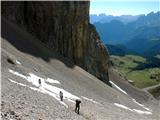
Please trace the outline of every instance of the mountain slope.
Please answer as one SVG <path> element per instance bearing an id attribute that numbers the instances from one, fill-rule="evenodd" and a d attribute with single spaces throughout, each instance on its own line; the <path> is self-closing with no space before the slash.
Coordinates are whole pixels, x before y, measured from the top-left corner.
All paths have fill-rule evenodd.
<path id="1" fill-rule="evenodd" d="M 147 56 L 154 55 L 152 56 L 156 56 L 158 52 L 159 55 L 160 53 L 160 44 L 156 44 L 158 45 L 155 45 L 146 51 L 145 52 L 144 54 Z"/>
<path id="2" fill-rule="evenodd" d="M 27 1 L 16 2 L 4 1 L 2 4 L 2 16 L 8 20 L 16 24 L 31 34 L 40 41 L 44 43 L 47 47 L 67 58 L 74 64 L 78 65 L 89 72 L 97 77 L 101 80 L 109 84 L 110 85 L 108 77 L 108 66 L 109 56 L 107 51 L 105 47 L 101 41 L 98 34 L 95 29 L 94 26 L 89 23 L 89 1 L 43 1 L 37 2 L 31 1 L 27 2 Z M 46 60 L 43 56 L 42 58 Z"/>
<path id="3" fill-rule="evenodd" d="M 116 45 L 118 46 L 106 44 L 106 46 L 110 54 L 110 55 L 114 55 L 123 56 L 126 54 L 126 48 L 122 46 L 120 46 Z"/>
<path id="4" fill-rule="evenodd" d="M 126 31 L 126 27 L 125 27 L 126 25 L 120 21 L 116 20 L 112 20 L 111 22 L 107 23 L 108 22 L 104 23 L 98 23 L 100 22 L 94 23 L 94 24 L 96 28 L 96 29 L 100 35 L 101 38 L 105 44 L 116 44 L 121 43 L 125 39 L 126 41 L 127 37 L 126 35 L 128 31 Z"/>
<path id="5" fill-rule="evenodd" d="M 145 56 L 147 52 L 151 53 L 151 51 L 152 51 L 151 48 L 154 48 L 154 46 L 158 46 L 160 43 L 160 31 L 159 33 L 160 27 L 158 26 L 154 27 L 150 27 L 145 26 L 143 27 L 139 27 L 138 30 L 137 28 L 133 34 L 132 40 L 131 38 L 127 43 L 126 41 L 126 47 L 131 50 L 137 52 L 135 53 L 139 53 L 141 55 Z M 149 55 L 151 56 L 153 56 L 160 53 L 160 51 L 154 51 L 156 52 L 152 55 L 152 54 Z M 151 50 L 150 52 L 149 50 L 150 50 Z M 140 45 L 142 46 L 139 46 Z"/>
<path id="6" fill-rule="evenodd" d="M 128 119 L 132 120 L 143 119 L 147 120 L 152 119 L 158 119 L 158 113 L 157 102 L 153 98 L 149 100 L 150 96 L 146 93 L 132 87 L 127 83 L 119 80 L 119 76 L 115 73 L 115 75 L 111 75 L 115 72 L 113 72 L 111 70 L 110 79 L 127 92 L 127 95 L 118 90 L 113 89 L 114 87 L 114 83 L 112 88 L 100 81 L 95 77 L 82 69 L 76 65 L 72 67 L 67 66 L 67 63 L 70 64 L 65 58 L 55 52 L 52 51 L 45 47 L 42 43 L 37 40 L 31 35 L 19 28 L 15 25 L 4 19 L 2 19 L 2 74 L 2 114 L 2 118 L 23 119 L 83 119 L 110 119 L 114 120 L 121 119 Z M 69 101 L 69 99 L 65 98 L 64 102 L 69 107 L 67 108 L 57 99 L 56 99 L 47 93 L 43 93 L 43 89 L 39 88 L 34 84 L 32 82 L 28 82 L 24 76 L 28 76 L 29 78 L 30 73 L 43 78 L 51 78 L 60 82 L 60 84 L 52 83 L 45 83 L 55 88 L 60 88 L 78 97 L 82 100 L 80 115 L 74 114 L 74 102 Z M 133 98 L 144 104 L 151 109 L 152 109 L 152 114 L 147 114 L 151 112 L 149 109 L 143 107 L 136 103 Z M 9 58 L 19 62 L 15 64 L 12 64 L 6 60 Z M 46 61 L 39 56 L 50 58 L 49 61 Z M 49 91 L 58 96 L 56 91 Z M 34 55 L 24 51 L 29 51 L 35 53 Z M 22 49 L 18 50 L 20 46 Z M 7 39 L 9 35 L 10 39 Z M 15 72 L 13 75 L 13 70 Z M 39 55 L 35 56 L 35 54 Z M 61 61 L 64 60 L 65 62 Z"/>

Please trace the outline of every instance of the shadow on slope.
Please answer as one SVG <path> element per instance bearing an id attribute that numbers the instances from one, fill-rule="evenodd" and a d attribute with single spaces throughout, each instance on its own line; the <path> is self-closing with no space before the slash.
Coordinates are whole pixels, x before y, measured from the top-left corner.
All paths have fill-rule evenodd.
<path id="1" fill-rule="evenodd" d="M 65 58 L 60 55 L 55 53 L 54 50 L 48 49 L 50 48 L 45 47 L 45 45 L 32 36 L 28 33 L 19 28 L 18 26 L 12 23 L 7 20 L 2 16 L 1 19 L 1 34 L 2 38 L 6 39 L 9 42 L 16 48 L 21 51 L 27 53 L 36 57 L 37 57 L 41 58 L 47 62 L 49 62 L 51 58 L 52 59 L 57 59 L 64 63 L 67 67 L 73 68 L 74 66 L 74 64 L 66 58 Z M 3 46 L 3 43 L 2 44 Z M 52 51 L 54 52 L 51 52 Z"/>

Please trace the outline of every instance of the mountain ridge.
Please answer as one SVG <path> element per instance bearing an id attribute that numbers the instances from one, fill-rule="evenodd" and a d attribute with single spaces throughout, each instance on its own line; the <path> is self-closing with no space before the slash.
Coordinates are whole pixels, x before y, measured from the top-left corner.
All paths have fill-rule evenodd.
<path id="1" fill-rule="evenodd" d="M 99 23 L 101 22 L 94 23 L 98 32 L 99 32 L 100 36 L 104 43 L 115 45 L 117 44 L 121 44 L 125 46 L 128 50 L 133 51 L 133 53 L 138 53 L 138 55 L 142 55 L 145 56 L 145 53 L 150 50 L 148 49 L 155 47 L 152 45 L 156 44 L 154 45 L 160 44 L 158 43 L 160 36 L 160 24 L 159 26 L 160 20 L 160 12 L 155 12 L 157 13 L 151 12 L 151 13 L 139 17 L 136 21 L 125 24 L 122 22 L 118 20 L 113 20 L 109 23 Z M 137 48 L 140 43 L 141 45 L 140 49 L 137 49 Z M 153 53 L 155 54 L 160 54 L 158 50 L 157 53 L 155 53 L 156 51 Z"/>
<path id="2" fill-rule="evenodd" d="M 132 22 L 136 20 L 141 16 L 143 15 L 125 15 L 117 16 L 107 15 L 104 13 L 102 13 L 98 15 L 96 14 L 90 14 L 90 22 L 93 24 L 97 22 L 103 23 L 112 21 L 113 20 L 118 20 L 124 23 L 125 24 L 130 23 L 128 22 Z"/>

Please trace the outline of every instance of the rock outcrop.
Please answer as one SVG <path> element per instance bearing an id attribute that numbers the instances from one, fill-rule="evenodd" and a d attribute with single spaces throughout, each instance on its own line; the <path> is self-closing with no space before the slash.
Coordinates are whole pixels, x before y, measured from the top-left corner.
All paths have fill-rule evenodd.
<path id="1" fill-rule="evenodd" d="M 22 28 L 37 38 L 46 45 L 53 50 L 70 59 L 74 63 L 80 66 L 90 73 L 96 76 L 96 77 L 109 84 L 108 79 L 108 66 L 109 56 L 107 51 L 105 47 L 100 40 L 99 36 L 94 27 L 89 22 L 89 1 L 73 1 L 57 2 L 53 1 L 43 2 L 28 2 L 24 1 L 18 2 L 12 2 L 2 1 L 1 4 L 2 12 L 2 16 L 11 21 L 15 23 Z"/>

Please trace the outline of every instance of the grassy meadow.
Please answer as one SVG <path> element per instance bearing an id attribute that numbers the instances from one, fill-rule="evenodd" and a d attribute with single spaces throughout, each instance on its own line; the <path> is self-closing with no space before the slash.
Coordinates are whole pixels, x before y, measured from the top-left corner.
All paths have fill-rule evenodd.
<path id="1" fill-rule="evenodd" d="M 156 63 L 156 61 L 152 61 L 147 59 L 140 56 L 132 55 L 127 55 L 123 56 L 111 56 L 111 62 L 114 68 L 116 69 L 124 76 L 128 79 L 133 81 L 135 86 L 139 88 L 144 88 L 155 85 L 160 83 L 160 69 Z M 157 62 L 159 60 L 160 62 L 160 55 L 157 55 L 156 58 Z"/>

